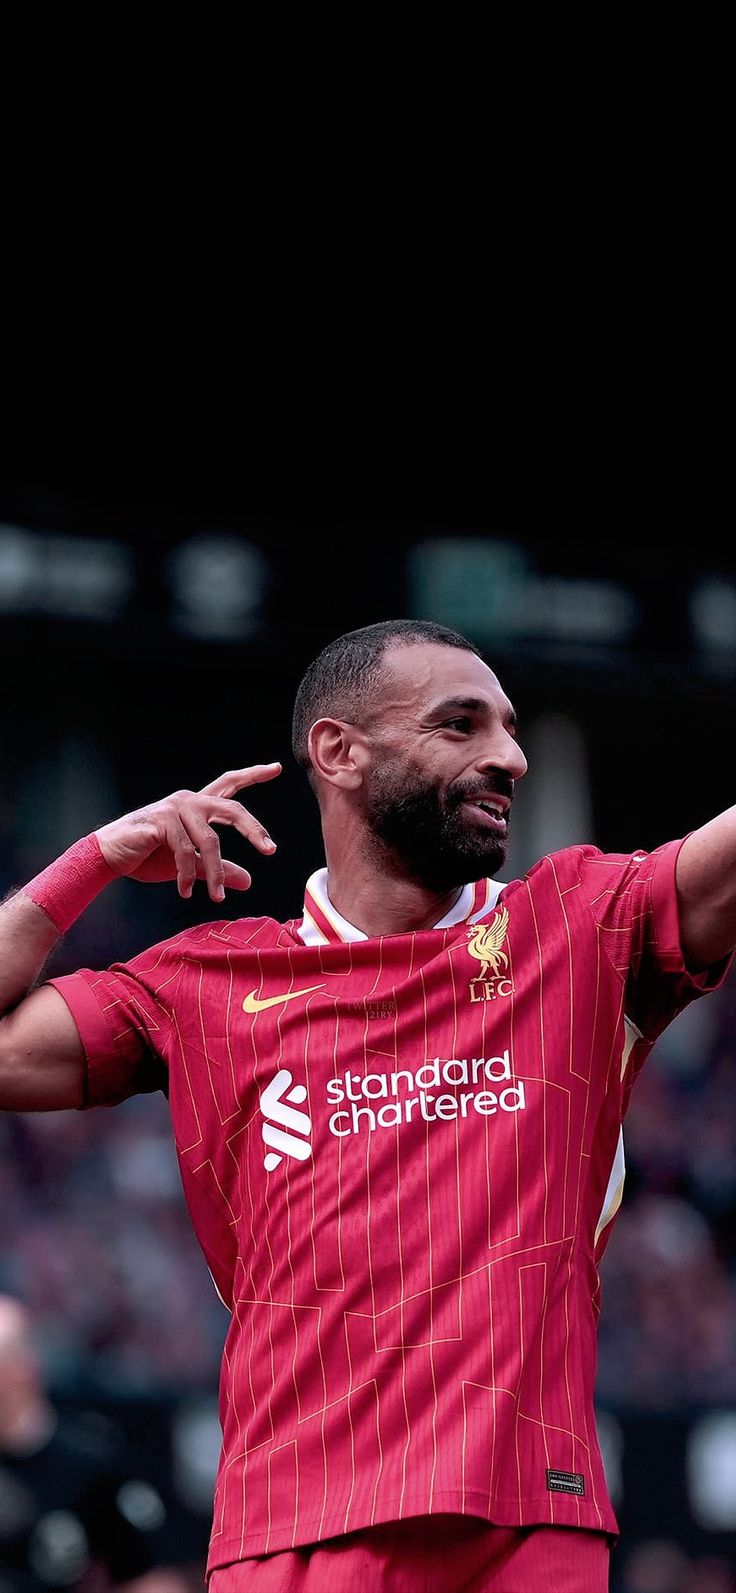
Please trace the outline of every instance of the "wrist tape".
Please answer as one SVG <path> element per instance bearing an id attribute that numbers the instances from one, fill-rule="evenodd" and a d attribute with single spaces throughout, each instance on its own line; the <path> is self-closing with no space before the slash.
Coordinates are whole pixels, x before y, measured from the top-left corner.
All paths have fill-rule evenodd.
<path id="1" fill-rule="evenodd" d="M 91 834 L 75 842 L 65 853 L 23 887 L 23 893 L 40 906 L 61 934 L 65 933 L 105 885 L 121 876 L 104 860 L 96 834 Z"/>

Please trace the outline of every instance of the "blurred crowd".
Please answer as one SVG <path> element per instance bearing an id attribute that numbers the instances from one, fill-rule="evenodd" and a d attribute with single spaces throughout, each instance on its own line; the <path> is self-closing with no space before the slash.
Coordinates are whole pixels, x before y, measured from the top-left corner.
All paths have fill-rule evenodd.
<path id="1" fill-rule="evenodd" d="M 135 1098 L 114 1109 L 46 1114 L 0 1114 L 0 1289 L 22 1299 L 31 1311 L 48 1376 L 60 1392 L 141 1396 L 205 1387 L 214 1388 L 228 1320 L 193 1235 L 184 1203 L 165 1099 L 160 1095 Z"/>
<path id="2" fill-rule="evenodd" d="M 602 1310 L 599 1340 L 598 1397 L 605 1404 L 624 1409 L 667 1412 L 736 1402 L 736 1116 L 733 1106 L 736 1077 L 736 969 L 719 992 L 687 1009 L 662 1035 L 636 1083 L 624 1128 L 627 1175 L 622 1205 L 602 1265 Z"/>
<path id="3" fill-rule="evenodd" d="M 611 1593 L 736 1593 L 736 1573 L 727 1558 L 717 1555 L 704 1555 L 690 1556 L 674 1541 L 667 1539 L 650 1539 L 627 1551 L 624 1546 L 614 1554 L 612 1566 Z"/>

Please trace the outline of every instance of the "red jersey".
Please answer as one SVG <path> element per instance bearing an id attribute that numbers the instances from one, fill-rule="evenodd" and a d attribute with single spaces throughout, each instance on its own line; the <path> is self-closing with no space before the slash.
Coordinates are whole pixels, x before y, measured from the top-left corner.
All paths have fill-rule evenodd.
<path id="1" fill-rule="evenodd" d="M 465 887 L 454 909 L 433 930 L 368 938 L 339 915 L 328 900 L 325 870 L 310 879 L 302 918 L 282 925 L 265 917 L 201 924 L 111 969 L 52 980 L 75 1016 L 87 1056 L 87 1105 L 111 1104 L 166 1077 L 186 1200 L 200 1244 L 231 1319 L 222 1364 L 219 1404 L 223 1431 L 208 1568 L 387 1521 L 435 1512 L 472 1513 L 507 1527 L 542 1523 L 616 1531 L 596 1436 L 593 1407 L 600 1257 L 621 1197 L 624 1170 L 621 1125 L 635 1073 L 664 1025 L 694 996 L 714 986 L 726 970 L 689 976 L 680 950 L 674 876 L 679 841 L 650 854 L 610 855 L 584 845 L 543 858 L 524 878 L 503 886 L 488 880 Z"/>

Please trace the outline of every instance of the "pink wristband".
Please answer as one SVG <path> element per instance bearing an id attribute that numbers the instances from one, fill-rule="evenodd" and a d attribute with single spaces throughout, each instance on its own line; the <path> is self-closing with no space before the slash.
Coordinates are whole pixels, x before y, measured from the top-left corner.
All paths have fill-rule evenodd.
<path id="1" fill-rule="evenodd" d="M 65 933 L 87 907 L 103 887 L 120 876 L 104 859 L 96 834 L 91 834 L 75 842 L 65 853 L 23 887 L 23 892 L 45 912 L 60 933 Z"/>

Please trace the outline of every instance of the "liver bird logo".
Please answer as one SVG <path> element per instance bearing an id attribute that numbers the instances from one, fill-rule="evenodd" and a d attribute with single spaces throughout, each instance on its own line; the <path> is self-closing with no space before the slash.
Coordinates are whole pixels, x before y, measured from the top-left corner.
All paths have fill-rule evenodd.
<path id="1" fill-rule="evenodd" d="M 508 966 L 508 958 L 501 948 L 506 935 L 509 915 L 506 907 L 501 907 L 495 914 L 490 924 L 477 926 L 471 933 L 468 945 L 468 952 L 482 963 L 481 971 L 475 979 L 485 979 L 490 968 L 494 976 L 498 976 L 503 968 Z"/>

